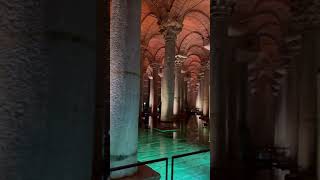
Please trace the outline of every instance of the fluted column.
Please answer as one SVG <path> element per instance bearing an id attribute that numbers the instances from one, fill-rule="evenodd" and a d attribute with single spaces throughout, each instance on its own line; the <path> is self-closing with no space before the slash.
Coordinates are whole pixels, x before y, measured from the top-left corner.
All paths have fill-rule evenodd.
<path id="1" fill-rule="evenodd" d="M 134 2 L 127 0 L 118 0 L 116 1 L 112 1 L 112 6 L 110 42 L 110 124 L 110 155 L 111 167 L 114 167 L 138 162 L 137 161 L 138 126 L 139 106 L 139 97 L 140 91 L 139 87 L 140 77 L 140 22 L 141 1 L 138 0 Z M 117 171 L 111 173 L 111 178 L 121 177 L 133 174 L 136 172 L 137 168 L 128 169 Z"/>
<path id="2" fill-rule="evenodd" d="M 211 169 L 211 175 L 214 179 L 219 180 L 226 179 L 230 173 L 227 169 L 229 165 L 228 164 L 228 145 L 227 114 L 227 101 L 228 103 L 227 93 L 228 89 L 226 85 L 227 85 L 228 81 L 227 77 L 228 69 L 230 66 L 230 58 L 228 58 L 229 51 L 228 53 L 227 34 L 227 17 L 228 11 L 226 7 L 219 5 L 214 7 L 215 1 L 211 1 L 212 3 L 212 10 L 210 27 L 211 33 L 211 57 L 210 70 L 211 68 L 210 83 L 211 87 L 210 91 L 210 103 L 212 103 L 210 106 L 210 137 L 212 141 L 211 146 Z"/>
<path id="3" fill-rule="evenodd" d="M 174 73 L 175 63 L 175 49 L 177 34 L 181 31 L 182 25 L 174 22 L 167 22 L 161 25 L 161 32 L 163 33 L 165 40 L 165 58 L 163 72 L 163 76 L 161 84 L 161 121 L 172 121 L 173 112 L 174 98 L 174 83 L 175 77 Z"/>

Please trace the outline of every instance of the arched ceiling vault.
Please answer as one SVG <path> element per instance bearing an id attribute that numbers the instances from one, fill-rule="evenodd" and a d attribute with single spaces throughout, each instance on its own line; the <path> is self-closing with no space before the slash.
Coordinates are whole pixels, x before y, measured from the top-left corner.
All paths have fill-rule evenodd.
<path id="1" fill-rule="evenodd" d="M 142 54 L 143 58 L 142 59 L 146 61 L 148 60 L 150 64 L 155 63 L 163 64 L 165 56 L 165 43 L 163 35 L 160 32 L 160 24 L 168 20 L 176 21 L 183 24 L 181 32 L 177 35 L 176 46 L 176 54 L 182 55 L 188 57 L 183 65 L 183 69 L 192 74 L 192 78 L 196 78 L 201 68 L 201 61 L 209 60 L 209 50 L 205 49 L 204 46 L 208 45 L 210 33 L 210 0 L 142 0 L 141 27 L 141 43 L 145 50 Z"/>
<path id="2" fill-rule="evenodd" d="M 177 36 L 176 45 L 176 54 L 188 57 L 183 64 L 183 69 L 189 72 L 192 78 L 190 81 L 195 82 L 197 75 L 200 71 L 201 63 L 209 59 L 209 51 L 204 47 L 209 47 L 210 31 L 210 0 L 142 0 L 141 27 L 141 43 L 143 47 L 148 50 L 148 53 L 142 53 L 143 60 L 154 61 L 148 63 L 163 63 L 165 56 L 165 43 L 163 35 L 160 32 L 160 25 L 168 21 L 182 23 L 182 29 Z M 229 27 L 230 37 L 243 37 L 241 41 L 237 43 L 244 45 L 246 50 L 254 50 L 258 57 L 256 62 L 261 62 L 265 65 L 279 63 L 282 59 L 282 50 L 285 45 L 288 32 L 288 27 L 290 26 L 291 8 L 292 2 L 298 8 L 299 0 L 234 0 L 233 3 Z M 303 11 L 308 11 L 302 9 L 293 8 L 293 13 Z M 300 22 L 299 17 L 294 20 Z"/>

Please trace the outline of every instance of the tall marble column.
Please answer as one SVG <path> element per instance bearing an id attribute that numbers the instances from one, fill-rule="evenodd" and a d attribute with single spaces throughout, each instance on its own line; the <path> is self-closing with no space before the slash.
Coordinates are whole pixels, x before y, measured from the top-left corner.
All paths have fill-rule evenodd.
<path id="1" fill-rule="evenodd" d="M 188 104 L 188 77 L 186 76 L 186 72 L 184 78 L 183 82 L 184 84 L 183 99 L 184 109 L 187 109 L 189 107 Z"/>
<path id="2" fill-rule="evenodd" d="M 315 40 L 314 35 L 318 33 L 313 30 L 308 30 L 303 33 L 302 51 L 300 59 L 298 63 L 297 69 L 299 78 L 298 83 L 299 83 L 298 88 L 299 87 L 298 93 L 299 97 L 298 101 L 299 107 L 298 113 L 299 119 L 299 134 L 298 157 L 298 165 L 301 171 L 308 171 L 312 170 L 315 163 L 315 158 L 314 158 L 316 151 L 315 141 L 316 123 L 316 116 L 317 118 L 316 109 L 316 59 L 315 55 L 317 50 L 314 48 Z"/>
<path id="3" fill-rule="evenodd" d="M 154 111 L 152 110 L 154 103 L 154 81 L 152 76 L 150 77 L 149 78 L 149 83 L 150 81 L 149 90 L 149 109 L 152 111 L 150 112 Z"/>
<path id="4" fill-rule="evenodd" d="M 198 90 L 197 94 L 196 107 L 200 110 L 198 111 L 202 112 L 203 98 L 204 81 L 202 80 L 204 80 L 204 76 L 201 74 L 199 74 L 198 79 L 199 77 Z"/>
<path id="5" fill-rule="evenodd" d="M 210 66 L 209 68 L 210 64 L 209 61 L 208 61 L 205 66 L 204 76 L 204 80 L 203 97 L 203 106 L 202 104 L 203 110 L 203 116 L 208 116 L 209 114 L 209 79 L 210 71 L 209 73 Z"/>
<path id="6" fill-rule="evenodd" d="M 287 113 L 287 100 L 288 84 L 288 80 L 286 76 L 281 80 L 281 91 L 278 100 L 278 110 L 276 114 L 275 127 L 275 144 L 277 147 L 288 148 L 287 130 L 289 130 L 287 128 L 289 124 L 289 119 Z"/>
<path id="7" fill-rule="evenodd" d="M 46 148 L 49 143 L 47 139 L 48 130 L 48 114 L 49 110 L 48 103 L 49 91 L 48 87 L 49 73 L 49 62 L 46 37 L 45 38 L 44 9 L 39 1 L 2 1 L 1 10 L 0 47 L 1 47 L 0 59 L 0 179 L 16 180 L 21 179 L 33 179 L 35 180 L 46 179 L 43 175 L 45 168 L 49 163 L 43 163 L 49 154 L 46 152 Z M 55 57 L 64 58 L 60 54 L 56 54 Z M 57 154 L 52 153 L 51 156 L 57 157 Z M 66 43 L 61 43 L 64 48 Z"/>
<path id="8" fill-rule="evenodd" d="M 153 98 L 152 113 L 156 113 L 157 111 L 157 107 L 159 103 L 158 94 L 159 94 L 158 89 L 159 89 L 158 84 L 159 86 L 158 82 L 160 81 L 159 71 L 160 67 L 160 65 L 156 63 L 152 63 L 154 64 L 151 64 L 152 69 L 153 73 L 152 72 L 153 80 Z"/>
<path id="9" fill-rule="evenodd" d="M 110 47 L 110 129 L 110 157 L 111 167 L 115 167 L 128 164 L 137 163 L 138 126 L 139 106 L 139 96 L 140 92 L 139 85 L 141 76 L 140 75 L 140 21 L 141 1 L 138 0 L 134 2 L 127 0 L 117 0 L 112 2 L 111 12 L 112 12 L 111 18 Z M 136 173 L 137 167 L 128 169 L 117 171 L 111 173 L 111 178 L 117 178 L 130 175 Z"/>
<path id="10" fill-rule="evenodd" d="M 165 59 L 163 71 L 163 76 L 161 84 L 161 121 L 172 121 L 173 112 L 174 98 L 174 86 L 175 74 L 174 76 L 175 60 L 176 42 L 177 34 L 181 31 L 182 27 L 182 25 L 176 22 L 167 22 L 162 24 L 161 25 L 161 31 L 164 36 L 165 40 Z"/>
<path id="11" fill-rule="evenodd" d="M 183 112 L 185 107 L 184 99 L 185 85 L 184 76 L 185 78 L 185 71 L 181 70 L 181 74 L 179 75 L 181 75 L 179 83 L 180 83 L 180 90 L 179 92 L 180 96 L 179 94 L 180 98 L 180 103 L 179 101 L 180 106 L 179 108 L 180 112 Z"/>
<path id="12" fill-rule="evenodd" d="M 181 67 L 184 59 L 182 58 L 177 57 L 175 61 L 175 78 L 174 95 L 174 105 L 173 114 L 175 115 L 179 114 L 181 109 L 180 108 L 181 90 Z"/>
<path id="13" fill-rule="evenodd" d="M 210 92 L 210 137 L 212 142 L 211 145 L 211 178 L 218 180 L 226 179 L 230 173 L 230 171 L 226 169 L 229 167 L 228 162 L 228 143 L 227 116 L 227 106 L 226 102 L 228 102 L 227 93 L 228 89 L 226 86 L 227 80 L 227 76 L 228 68 L 230 68 L 230 58 L 227 57 L 230 52 L 228 52 L 227 23 L 228 10 L 226 6 L 220 2 L 211 1 L 211 8 L 212 8 L 210 28 L 211 36 L 211 43 L 212 48 L 210 53 L 211 58 L 210 67 L 211 71 L 210 76 L 210 83 L 211 87 Z"/>

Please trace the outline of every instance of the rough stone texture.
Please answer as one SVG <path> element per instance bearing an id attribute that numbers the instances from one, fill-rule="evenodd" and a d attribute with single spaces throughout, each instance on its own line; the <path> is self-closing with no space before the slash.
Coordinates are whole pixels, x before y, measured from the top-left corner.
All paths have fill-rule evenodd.
<path id="1" fill-rule="evenodd" d="M 0 144 L 0 180 L 22 180 L 81 179 L 85 180 L 91 177 L 94 106 L 95 51 L 94 46 L 95 42 L 95 3 L 88 3 L 78 0 L 76 8 L 72 1 L 48 1 L 32 0 L 20 1 L 12 0 L 8 1 L 4 0 L 1 4 L 0 49 Z M 75 36 L 81 41 L 75 42 L 71 39 Z M 58 32 L 52 37 L 53 32 Z M 83 15 L 83 11 L 88 12 Z"/>
<path id="2" fill-rule="evenodd" d="M 1 20 L 0 23 L 0 179 L 7 180 L 29 179 L 40 180 L 43 175 L 43 159 L 44 151 L 43 144 L 45 140 L 46 117 L 48 108 L 47 106 L 48 84 L 48 63 L 44 49 L 45 46 L 43 16 L 43 1 L 37 0 L 28 0 L 24 1 L 14 0 L 2 0 L 0 7 Z M 36 178 L 33 174 L 37 174 Z M 32 161 L 32 166 L 29 165 Z"/>
<path id="3" fill-rule="evenodd" d="M 171 26 L 167 27 L 166 26 L 165 35 L 166 42 L 165 49 L 165 63 L 163 71 L 163 77 L 161 83 L 161 121 L 171 121 L 172 119 L 173 112 L 174 96 L 174 83 L 175 77 L 174 73 L 175 51 L 176 39 L 177 35 L 177 31 L 173 28 Z"/>
<path id="4" fill-rule="evenodd" d="M 180 99 L 180 92 L 179 94 L 180 88 L 180 83 L 179 85 L 180 78 L 180 74 L 181 68 L 177 67 L 177 64 L 175 70 L 175 74 L 174 91 L 174 95 L 173 114 L 176 115 L 179 113 Z"/>
<path id="5" fill-rule="evenodd" d="M 91 178 L 93 147 L 93 133 L 95 113 L 95 99 L 96 51 L 95 47 L 96 37 L 96 6 L 94 2 L 84 1 L 77 1 L 76 7 L 72 0 L 64 1 L 50 1 L 47 4 L 46 8 L 47 17 L 46 21 L 49 32 L 57 32 L 55 36 L 51 37 L 48 45 L 49 49 L 49 91 L 49 117 L 46 147 L 47 157 L 46 164 L 48 164 L 47 171 L 47 176 L 42 179 L 49 180 L 54 180 L 59 179 L 64 180 L 85 180 Z"/>
<path id="6" fill-rule="evenodd" d="M 110 125 L 110 153 L 111 167 L 116 167 L 122 165 L 134 163 L 137 161 L 138 125 L 139 107 L 139 94 L 140 72 L 140 43 L 139 39 L 140 35 L 140 1 L 122 0 L 112 1 L 111 31 L 110 38 L 110 62 L 110 81 L 111 85 L 110 104 L 111 112 L 110 116 L 111 120 Z M 132 174 L 136 172 L 137 168 L 133 168 L 121 171 L 117 171 L 111 174 L 112 178 L 120 177 Z"/>

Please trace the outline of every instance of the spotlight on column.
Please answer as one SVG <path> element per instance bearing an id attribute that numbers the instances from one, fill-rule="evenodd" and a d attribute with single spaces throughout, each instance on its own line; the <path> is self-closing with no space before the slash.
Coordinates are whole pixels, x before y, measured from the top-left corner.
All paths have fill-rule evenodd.
<path id="1" fill-rule="evenodd" d="M 205 44 L 204 48 L 210 51 L 210 44 L 206 45 Z"/>

